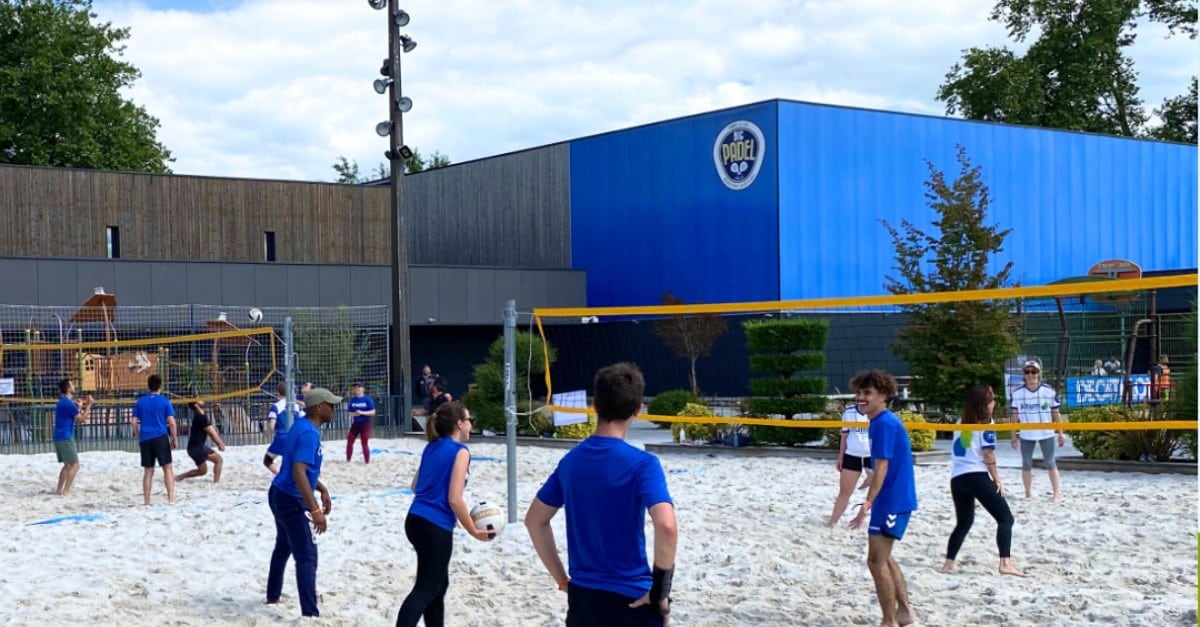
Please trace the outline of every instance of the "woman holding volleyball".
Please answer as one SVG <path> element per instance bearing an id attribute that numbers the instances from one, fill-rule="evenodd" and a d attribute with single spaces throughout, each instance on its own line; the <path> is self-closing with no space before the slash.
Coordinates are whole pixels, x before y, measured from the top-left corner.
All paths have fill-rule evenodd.
<path id="1" fill-rule="evenodd" d="M 943 572 L 950 572 L 953 568 L 957 554 L 974 521 L 975 501 L 979 502 L 997 522 L 996 540 L 1000 558 L 999 573 L 1023 577 L 1024 573 L 1015 567 L 1010 556 L 1013 518 L 1005 497 L 995 458 L 996 436 L 994 430 L 955 432 L 952 446 L 951 489 L 956 515 L 956 525 L 948 542 Z M 968 392 L 961 424 L 991 424 L 995 401 L 994 390 L 989 386 L 978 386 Z"/>
<path id="2" fill-rule="evenodd" d="M 489 531 L 477 528 L 470 514 L 464 495 L 470 461 L 470 453 L 464 443 L 468 440 L 473 420 L 464 406 L 456 402 L 448 402 L 439 406 L 427 420 L 426 433 L 428 441 L 412 484 L 414 498 L 405 521 L 405 533 L 417 554 L 417 573 L 413 587 L 399 610 L 396 623 L 397 627 L 413 627 L 423 618 L 426 627 L 439 627 L 444 624 L 444 598 L 449 585 L 448 572 L 456 520 L 474 537 L 485 542 L 491 538 Z"/>

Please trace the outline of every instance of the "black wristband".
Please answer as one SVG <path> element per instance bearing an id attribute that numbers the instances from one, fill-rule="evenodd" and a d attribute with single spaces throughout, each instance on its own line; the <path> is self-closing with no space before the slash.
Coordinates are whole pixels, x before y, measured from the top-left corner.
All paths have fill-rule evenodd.
<path id="1" fill-rule="evenodd" d="M 655 565 L 652 572 L 652 584 L 649 594 L 649 601 L 654 607 L 658 611 L 662 614 L 669 614 L 670 595 L 672 584 L 674 568 L 667 569 L 663 569 Z M 666 610 L 662 609 L 662 601 L 667 600 L 668 606 Z"/>

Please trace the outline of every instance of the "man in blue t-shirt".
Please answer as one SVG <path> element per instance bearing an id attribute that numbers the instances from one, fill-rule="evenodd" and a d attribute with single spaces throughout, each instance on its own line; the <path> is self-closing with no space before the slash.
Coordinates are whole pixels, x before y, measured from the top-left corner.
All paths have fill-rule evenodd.
<path id="1" fill-rule="evenodd" d="M 94 399 L 89 394 L 80 406 L 74 399 L 75 385 L 70 379 L 62 379 L 58 384 L 61 396 L 55 408 L 54 443 L 57 459 L 63 466 L 60 472 L 55 494 L 62 496 L 68 496 L 80 466 L 73 436 L 75 423 L 86 423 Z"/>
<path id="2" fill-rule="evenodd" d="M 656 457 L 625 442 L 630 425 L 642 407 L 645 386 L 642 374 L 633 364 L 621 363 L 602 368 L 594 377 L 594 407 L 597 419 L 596 432 L 567 453 L 537 494 L 524 520 L 540 559 L 568 597 L 567 627 L 607 627 L 613 625 L 663 625 L 668 617 L 677 538 L 676 516 L 661 464 Z M 551 521 L 559 509 L 565 507 L 569 576 L 557 552 Z M 653 568 L 648 567 L 643 526 L 647 509 L 654 527 Z"/>
<path id="3" fill-rule="evenodd" d="M 869 513 L 868 535 L 868 566 L 874 581 L 883 616 L 882 626 L 910 625 L 915 621 L 915 614 L 909 600 L 905 578 L 891 553 L 894 543 L 902 538 L 912 513 L 917 509 L 917 502 L 911 445 L 907 430 L 897 416 L 887 409 L 887 402 L 896 393 L 897 383 L 891 375 L 880 369 L 858 373 L 850 382 L 858 409 L 870 419 L 869 434 L 874 472 L 865 502 L 849 526 L 855 529 L 860 527 Z"/>
<path id="4" fill-rule="evenodd" d="M 372 420 L 376 413 L 375 406 L 372 399 L 365 394 L 365 386 L 361 383 L 355 383 L 352 389 L 353 395 L 348 402 L 348 409 L 352 422 L 349 432 L 346 449 L 346 462 L 351 462 L 353 451 L 353 445 L 356 439 L 361 439 L 361 446 L 365 463 L 369 464 L 370 460 L 369 440 L 372 430 Z"/>
<path id="5" fill-rule="evenodd" d="M 333 420 L 334 408 L 344 400 L 321 387 L 305 391 L 305 413 L 288 430 L 280 471 L 273 480 L 268 495 L 268 502 L 275 521 L 276 539 L 269 567 L 266 598 L 268 604 L 278 603 L 282 592 L 283 576 L 289 557 L 294 557 L 298 593 L 303 617 L 318 617 L 316 582 L 318 555 L 312 532 L 325 533 L 327 526 L 326 516 L 331 512 L 331 496 L 320 478 L 323 455 L 319 427 Z M 320 503 L 316 499 L 314 491 L 321 494 Z"/>
<path id="6" fill-rule="evenodd" d="M 155 461 L 162 467 L 169 505 L 175 503 L 175 483 L 172 464 L 172 450 L 178 447 L 177 426 L 174 409 L 169 400 L 160 394 L 162 379 L 158 374 L 148 376 L 149 393 L 136 400 L 132 415 L 132 427 L 134 435 L 138 437 L 141 457 L 141 465 L 144 469 L 143 482 L 144 505 L 149 506 Z"/>

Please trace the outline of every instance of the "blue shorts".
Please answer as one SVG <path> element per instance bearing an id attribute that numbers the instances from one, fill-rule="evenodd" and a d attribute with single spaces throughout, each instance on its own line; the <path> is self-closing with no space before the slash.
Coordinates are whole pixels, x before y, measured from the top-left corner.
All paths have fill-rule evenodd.
<path id="1" fill-rule="evenodd" d="M 267 453 L 276 456 L 282 456 L 286 450 L 287 434 L 286 432 L 282 433 L 276 433 L 272 442 L 267 450 Z"/>
<path id="2" fill-rule="evenodd" d="M 911 512 L 887 514 L 877 510 L 871 510 L 868 532 L 869 535 L 879 535 L 899 540 L 903 537 L 911 516 Z"/>

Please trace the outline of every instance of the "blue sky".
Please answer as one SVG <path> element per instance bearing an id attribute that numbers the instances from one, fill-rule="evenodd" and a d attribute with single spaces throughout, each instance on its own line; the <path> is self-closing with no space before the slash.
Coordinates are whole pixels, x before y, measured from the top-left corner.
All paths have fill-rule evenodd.
<path id="1" fill-rule="evenodd" d="M 457 162 L 772 97 L 939 115 L 945 110 L 932 96 L 965 47 L 1007 44 L 1003 28 L 987 20 L 992 0 L 762 0 L 734 5 L 725 0 L 579 2 L 575 0 L 413 0 L 402 5 L 413 17 L 405 31 L 418 41 L 418 48 L 403 57 L 403 89 L 415 105 L 405 117 L 405 142 L 427 153 L 438 150 Z M 158 137 L 174 153 L 176 173 L 300 180 L 330 180 L 339 154 L 357 161 L 366 172 L 382 161 L 386 143 L 372 128 L 387 115 L 386 102 L 370 88 L 387 49 L 386 14 L 371 9 L 363 0 L 95 0 L 98 19 L 131 28 L 125 56 L 143 72 L 128 94 L 162 122 Z M 1142 28 L 1133 51 L 1144 99 L 1152 105 L 1184 91 L 1191 76 L 1200 72 L 1194 40 L 1165 38 L 1165 28 Z"/>

